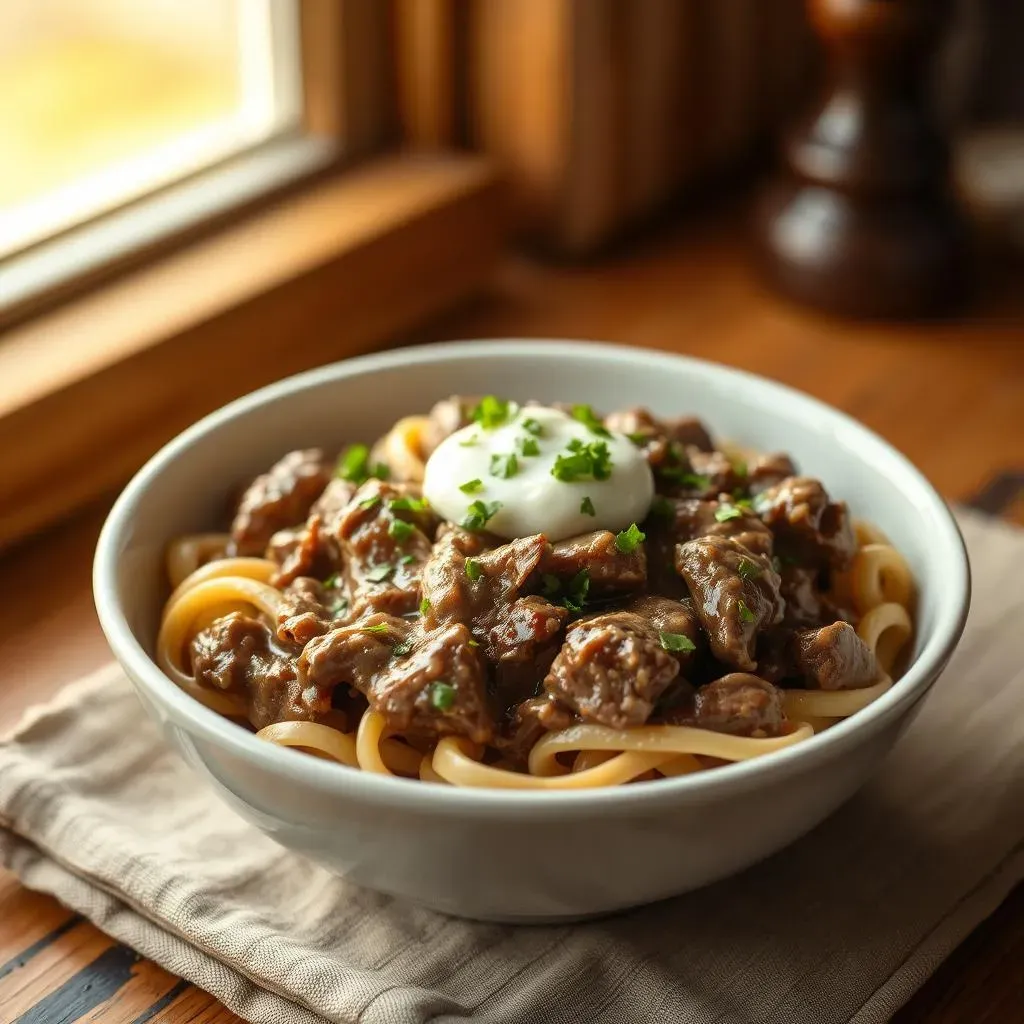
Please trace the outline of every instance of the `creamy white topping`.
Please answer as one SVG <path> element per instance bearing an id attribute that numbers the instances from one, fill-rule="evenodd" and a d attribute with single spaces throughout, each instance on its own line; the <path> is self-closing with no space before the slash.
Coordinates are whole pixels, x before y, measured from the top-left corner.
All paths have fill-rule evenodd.
<path id="1" fill-rule="evenodd" d="M 490 430 L 477 422 L 456 432 L 440 444 L 426 463 L 423 493 L 435 511 L 450 521 L 482 528 L 508 539 L 543 533 L 551 542 L 599 529 L 618 531 L 646 517 L 654 495 L 654 481 L 649 467 L 640 450 L 624 435 L 602 429 L 597 421 L 589 425 L 555 409 L 527 405 Z"/>

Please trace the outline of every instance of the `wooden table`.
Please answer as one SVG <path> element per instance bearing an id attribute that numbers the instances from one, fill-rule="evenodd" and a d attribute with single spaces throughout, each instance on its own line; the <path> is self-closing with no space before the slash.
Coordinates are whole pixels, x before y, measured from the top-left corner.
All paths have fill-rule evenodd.
<path id="1" fill-rule="evenodd" d="M 980 314 L 962 324 L 922 327 L 873 327 L 831 323 L 791 308 L 764 294 L 745 268 L 738 231 L 726 219 L 678 225 L 589 269 L 544 267 L 519 257 L 505 265 L 490 294 L 417 338 L 512 336 L 589 337 L 689 353 L 752 370 L 804 389 L 855 415 L 906 452 L 945 494 L 1024 523 L 1024 292 L 1009 274 L 991 276 Z M 206 994 L 127 950 L 47 897 L 28 892 L 9 874 L 0 873 L 0 1024 L 67 1024 L 78 1020 L 117 1024 L 168 1021 L 178 1024 L 228 1024 L 239 1019 Z M 0 730 L 9 727 L 28 704 L 45 699 L 64 684 L 105 662 L 109 657 L 94 614 L 89 587 L 89 561 L 106 506 L 85 511 L 76 520 L 0 558 L 0 591 L 10 612 L 0 618 Z M 1020 1021 L 1024 1008 L 1024 886 L 963 944 L 898 1016 L 898 1021 L 950 1024 Z"/>

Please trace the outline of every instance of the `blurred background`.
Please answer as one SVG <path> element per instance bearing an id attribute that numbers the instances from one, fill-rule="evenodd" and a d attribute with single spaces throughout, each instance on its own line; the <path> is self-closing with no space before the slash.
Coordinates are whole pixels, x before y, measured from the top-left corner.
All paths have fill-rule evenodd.
<path id="1" fill-rule="evenodd" d="M 992 351 L 991 380 L 1017 384 L 1024 228 L 1024 5 L 987 0 L 191 0 L 6 0 L 0 8 L 0 426 L 7 494 L 0 498 L 0 544 L 15 541 L 114 488 L 167 437 L 220 402 L 286 373 L 378 346 L 472 334 L 531 333 L 602 337 L 693 352 L 782 377 L 871 417 L 819 375 L 778 370 L 780 359 L 868 358 L 950 369 L 959 350 Z"/>

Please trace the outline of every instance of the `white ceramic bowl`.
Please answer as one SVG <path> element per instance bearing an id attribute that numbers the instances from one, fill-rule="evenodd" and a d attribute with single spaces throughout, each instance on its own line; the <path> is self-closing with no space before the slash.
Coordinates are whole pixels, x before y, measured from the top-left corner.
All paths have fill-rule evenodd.
<path id="1" fill-rule="evenodd" d="M 960 535 L 946 505 L 910 462 L 866 428 L 816 400 L 767 380 L 697 360 L 612 346 L 560 341 L 495 340 L 405 349 L 327 366 L 265 388 L 207 417 L 161 450 L 130 483 L 112 510 L 100 538 L 94 568 L 95 598 L 103 630 L 144 705 L 188 763 L 236 810 L 273 838 L 361 885 L 458 915 L 509 922 L 566 919 L 608 912 L 682 893 L 734 873 L 778 850 L 815 826 L 852 794 L 875 769 L 952 653 L 962 632 L 969 601 L 969 569 Z M 291 448 L 373 440 L 403 414 L 423 410 L 450 393 L 492 393 L 522 399 L 585 401 L 606 410 L 640 403 L 661 414 L 696 413 L 716 435 L 765 450 L 789 451 L 801 467 L 889 534 L 913 568 L 920 590 L 913 664 L 893 688 L 870 707 L 812 740 L 757 760 L 651 784 L 570 792 L 497 791 L 455 788 L 363 773 L 270 745 L 197 703 L 166 678 L 151 659 L 160 609 L 167 592 L 161 558 L 171 537 L 214 526 L 231 486 L 259 472 Z"/>

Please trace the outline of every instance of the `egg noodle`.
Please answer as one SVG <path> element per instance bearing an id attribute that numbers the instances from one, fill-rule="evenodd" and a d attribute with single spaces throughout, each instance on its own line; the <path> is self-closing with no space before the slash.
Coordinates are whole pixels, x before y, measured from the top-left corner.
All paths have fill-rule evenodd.
<path id="1" fill-rule="evenodd" d="M 833 578 L 831 597 L 837 604 L 853 608 L 860 617 L 856 632 L 876 656 L 881 674 L 866 688 L 834 691 L 787 689 L 782 690 L 790 732 L 769 738 L 735 736 L 689 726 L 648 724 L 624 730 L 582 723 L 544 735 L 529 752 L 527 773 L 489 756 L 484 747 L 459 737 L 447 736 L 434 743 L 391 735 L 384 715 L 368 709 L 350 723 L 341 712 L 333 712 L 330 724 L 281 721 L 257 731 L 259 739 L 370 772 L 462 786 L 525 789 L 584 789 L 702 771 L 722 763 L 747 760 L 806 741 L 817 732 L 863 709 L 890 688 L 899 658 L 912 634 L 913 579 L 906 561 L 877 528 L 864 522 L 854 523 L 858 548 L 849 568 Z M 195 635 L 219 617 L 234 611 L 259 616 L 274 629 L 281 593 L 270 582 L 279 566 L 265 558 L 223 557 L 229 539 L 225 533 L 182 537 L 171 545 L 166 564 L 173 591 L 165 606 L 157 643 L 157 664 L 179 687 L 216 712 L 244 723 L 247 717 L 244 697 L 199 684 L 190 670 L 188 651 Z M 421 416 L 402 419 L 373 451 L 402 479 L 422 481 L 424 461 L 419 440 L 428 421 Z M 360 625 L 341 627 L 356 633 Z"/>

